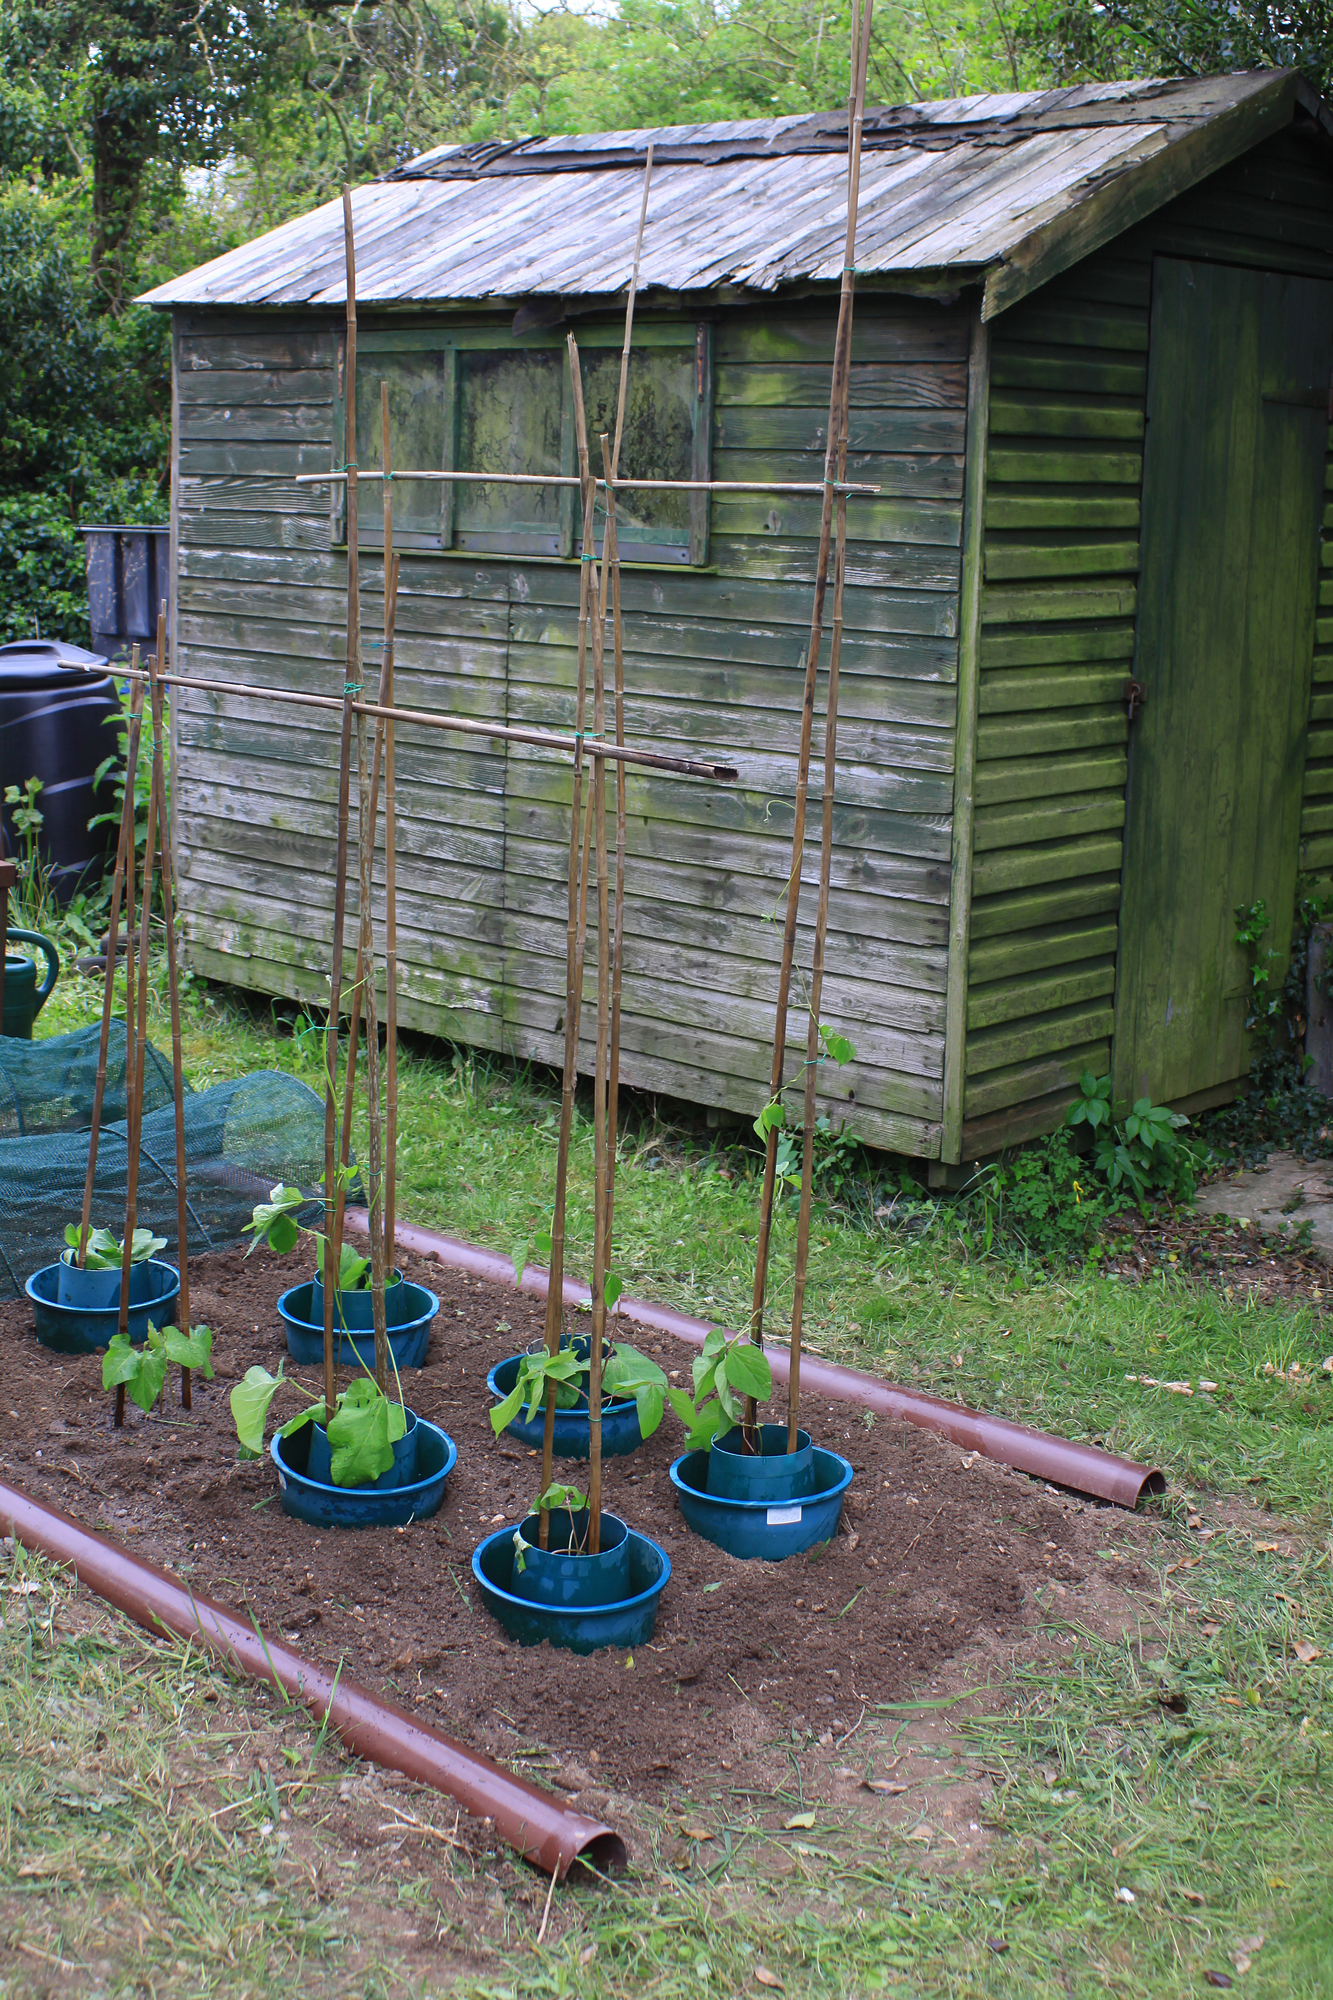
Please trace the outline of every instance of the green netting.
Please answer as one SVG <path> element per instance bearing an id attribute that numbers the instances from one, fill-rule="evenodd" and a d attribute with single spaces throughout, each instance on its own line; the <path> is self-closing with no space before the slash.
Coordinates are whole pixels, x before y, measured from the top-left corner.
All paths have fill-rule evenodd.
<path id="1" fill-rule="evenodd" d="M 61 1255 L 66 1225 L 81 1216 L 100 1031 L 96 1025 L 45 1042 L 0 1038 L 0 1296 L 18 1296 L 32 1272 Z M 290 1074 L 265 1070 L 197 1092 L 186 1086 L 184 1112 L 190 1252 L 199 1253 L 236 1242 L 255 1205 L 279 1181 L 318 1193 L 324 1172 L 324 1105 L 314 1092 Z M 171 1066 L 150 1044 L 147 1049 L 136 1221 L 166 1239 L 171 1257 L 177 1244 L 175 1118 Z M 123 1229 L 128 1153 L 126 1121 L 124 1022 L 112 1022 L 92 1212 L 92 1225 Z"/>

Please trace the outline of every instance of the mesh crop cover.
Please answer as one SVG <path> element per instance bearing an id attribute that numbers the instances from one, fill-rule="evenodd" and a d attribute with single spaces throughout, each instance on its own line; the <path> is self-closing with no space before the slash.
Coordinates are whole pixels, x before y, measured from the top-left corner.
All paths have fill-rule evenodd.
<path id="1" fill-rule="evenodd" d="M 33 1271 L 56 1260 L 65 1247 L 64 1228 L 81 1217 L 100 1032 L 97 1024 L 43 1042 L 0 1037 L 0 1296 L 19 1296 Z M 236 1242 L 255 1205 L 279 1181 L 313 1191 L 323 1183 L 325 1106 L 300 1080 L 279 1071 L 263 1071 L 198 1092 L 186 1086 L 184 1113 L 190 1252 L 196 1254 Z M 175 1120 L 171 1065 L 149 1044 L 145 1052 L 144 1107 L 136 1221 L 168 1241 L 167 1257 L 174 1257 L 177 1239 Z M 111 1030 L 91 1223 L 123 1234 L 127 1157 L 124 1021 L 115 1018 Z"/>

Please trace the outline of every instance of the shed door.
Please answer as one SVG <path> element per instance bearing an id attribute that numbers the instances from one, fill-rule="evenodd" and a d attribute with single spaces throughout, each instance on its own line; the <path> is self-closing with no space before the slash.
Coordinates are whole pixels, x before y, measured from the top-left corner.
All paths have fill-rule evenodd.
<path id="1" fill-rule="evenodd" d="M 1147 701 L 1131 728 L 1115 1026 L 1114 1095 L 1119 1104 L 1147 1093 L 1155 1102 L 1176 1101 L 1243 1075 L 1248 963 L 1234 939 L 1236 909 L 1263 898 L 1273 923 L 1267 942 L 1286 957 L 1292 922 L 1318 565 L 1333 326 L 1333 283 L 1160 257 L 1154 265 L 1135 677 Z"/>

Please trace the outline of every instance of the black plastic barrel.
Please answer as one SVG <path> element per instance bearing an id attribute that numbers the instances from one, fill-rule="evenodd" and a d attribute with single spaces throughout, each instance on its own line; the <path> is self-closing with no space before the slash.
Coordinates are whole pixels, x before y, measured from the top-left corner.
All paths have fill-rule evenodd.
<path id="1" fill-rule="evenodd" d="M 101 877 L 109 851 L 114 852 L 115 826 L 89 830 L 88 821 L 97 813 L 116 809 L 113 772 L 95 792 L 93 776 L 106 757 L 120 753 L 119 734 L 107 721 L 120 713 L 116 690 L 102 656 L 62 642 L 34 640 L 0 646 L 0 800 L 10 784 L 22 790 L 30 776 L 42 779 L 37 805 L 43 816 L 40 844 L 56 893 L 66 902 L 79 886 L 90 887 Z M 4 851 L 19 855 L 12 807 L 3 806 Z"/>
<path id="2" fill-rule="evenodd" d="M 169 603 L 169 528 L 97 525 L 84 527 L 90 620 L 94 648 L 112 660 L 127 656 L 131 644 L 138 643 L 144 657 L 155 651 L 157 618 L 162 601 Z"/>

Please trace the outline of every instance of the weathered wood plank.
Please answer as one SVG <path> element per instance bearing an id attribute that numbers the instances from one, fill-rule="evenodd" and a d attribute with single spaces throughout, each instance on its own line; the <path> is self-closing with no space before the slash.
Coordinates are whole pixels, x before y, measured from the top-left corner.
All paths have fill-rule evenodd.
<path id="1" fill-rule="evenodd" d="M 1108 581 L 1098 584 L 1049 586 L 1040 589 L 1012 586 L 987 587 L 982 608 L 983 624 L 990 626 L 1056 622 L 1080 619 L 1103 621 L 1132 618 L 1136 609 L 1137 583 Z"/>
<path id="2" fill-rule="evenodd" d="M 1110 1035 L 1114 1018 L 1112 1006 L 1105 999 L 1093 999 L 1018 1023 L 980 1030 L 968 1039 L 968 1080 L 1018 1064 L 1049 1057 L 1063 1050 L 1103 1040 Z M 975 1098 L 970 1099 L 969 1110 L 980 1108 Z"/>
<path id="3" fill-rule="evenodd" d="M 925 498 L 920 500 L 874 499 L 861 501 L 849 519 L 849 541 L 864 543 L 878 542 L 958 546 L 961 533 L 961 501 Z M 712 496 L 712 517 L 717 533 L 728 536 L 770 534 L 780 538 L 803 536 L 817 541 L 821 502 L 812 496 L 768 495 L 732 495 L 717 493 Z"/>
<path id="4" fill-rule="evenodd" d="M 858 451 L 848 458 L 847 479 L 878 487 L 883 499 L 960 499 L 962 490 L 963 470 L 961 453 L 893 455 L 884 452 Z M 712 476 L 720 481 L 800 483 L 823 478 L 823 456 L 792 451 L 718 448 L 714 453 Z M 872 498 L 853 496 L 849 504 L 849 533 L 855 529 L 861 510 L 875 503 Z M 713 495 L 713 504 L 727 496 Z"/>
<path id="5" fill-rule="evenodd" d="M 333 369 L 337 352 L 337 333 L 332 327 L 309 331 L 283 329 L 246 331 L 231 328 L 205 333 L 183 330 L 179 343 L 179 366 L 183 377 L 192 374 L 224 375 L 238 370 L 259 373 Z"/>
<path id="6" fill-rule="evenodd" d="M 996 805 L 1006 801 L 1053 796 L 1073 788 L 1114 792 L 1123 797 L 1127 773 L 1127 757 L 1123 747 L 1109 747 L 1048 757 L 1022 757 L 1011 760 L 989 761 L 977 767 L 976 796 L 978 807 Z"/>
<path id="7" fill-rule="evenodd" d="M 1092 1041 L 993 1072 L 968 1082 L 965 1100 L 967 1119 L 964 1130 L 969 1149 L 986 1143 L 988 1151 L 995 1140 L 981 1140 L 986 1114 L 1008 1107 L 1038 1104 L 1060 1092 L 1064 1104 L 1084 1070 L 1090 1070 L 1095 1078 L 1109 1073 L 1111 1050 L 1109 1038 L 1103 1035 Z M 1005 1132 L 1011 1121 L 993 1120 L 989 1133 Z M 1059 1119 L 1038 1120 L 1036 1129 L 1052 1129 Z"/>
<path id="8" fill-rule="evenodd" d="M 878 546 L 867 544 L 848 548 L 847 585 L 871 591 L 880 587 L 939 590 L 957 594 L 959 579 L 958 550 L 943 546 Z M 799 583 L 811 590 L 816 553 L 808 541 L 783 539 L 766 533 L 745 538 L 712 534 L 711 545 L 712 558 L 727 581 L 741 572 L 754 585 L 771 582 Z"/>
<path id="9" fill-rule="evenodd" d="M 1012 391 L 1007 397 L 993 397 L 989 424 L 994 435 L 1075 439 L 1142 440 L 1144 425 L 1142 409 L 1131 404 L 1120 406 L 1090 399 L 1082 403 L 1051 401 L 1040 395 L 1021 397 Z"/>
<path id="10" fill-rule="evenodd" d="M 930 307 L 889 316 L 863 306 L 853 325 L 852 363 L 965 362 L 967 350 L 966 316 L 946 308 Z M 782 318 L 779 312 L 755 316 L 728 314 L 719 321 L 715 335 L 715 356 L 717 363 L 805 363 L 831 369 L 836 317 L 827 310 L 807 317 Z"/>
<path id="11" fill-rule="evenodd" d="M 986 806 L 977 810 L 974 842 L 977 853 L 1016 848 L 1030 844 L 1078 838 L 1085 834 L 1123 827 L 1125 810 L 1123 794 L 1113 792 L 1070 793 L 1059 797 Z"/>
<path id="12" fill-rule="evenodd" d="M 975 858 L 973 874 L 974 895 L 978 898 L 1024 888 L 1090 877 L 1120 869 L 1122 842 L 1118 832 L 1050 842 L 1037 849 L 997 850 Z"/>
<path id="13" fill-rule="evenodd" d="M 1118 910 L 1121 892 L 1119 865 L 1101 876 L 1075 878 L 1067 883 L 1056 883 L 975 901 L 973 913 L 973 931 L 976 938 L 1014 935 Z"/>
<path id="14" fill-rule="evenodd" d="M 1111 703 L 1123 699 L 1125 663 L 1096 663 L 1048 667 L 1039 666 L 986 672 L 981 679 L 980 710 L 985 715 L 1044 713 L 1057 709 Z"/>
<path id="15" fill-rule="evenodd" d="M 856 409 L 848 416 L 849 451 L 854 454 L 962 454 L 964 443 L 964 413 L 962 409 L 925 407 L 906 409 L 888 408 Z M 754 407 L 739 404 L 720 408 L 714 420 L 715 449 L 728 452 L 817 454 L 823 459 L 828 411 L 826 398 L 822 408 Z M 808 471 L 791 476 L 810 476 Z"/>
<path id="16" fill-rule="evenodd" d="M 1138 529 L 1141 505 L 1137 493 L 1101 494 L 1082 491 L 1075 493 L 1015 493 L 1005 488 L 988 489 L 984 516 L 988 529 L 1030 532 L 1045 529 L 1077 528 L 1085 531 L 1109 528 Z"/>
<path id="17" fill-rule="evenodd" d="M 273 403 L 282 406 L 312 404 L 332 406 L 337 381 L 332 366 L 283 370 L 276 369 L 182 370 L 180 402 L 183 412 L 200 408 Z"/>
<path id="18" fill-rule="evenodd" d="M 1061 967 L 1114 957 L 1119 930 L 1115 917 L 1103 914 L 1073 922 L 975 940 L 970 958 L 971 972 L 978 993 L 995 984 Z"/>
<path id="19" fill-rule="evenodd" d="M 993 355 L 992 380 L 996 387 L 1004 389 L 1031 389 L 1059 393 L 1103 394 L 1142 398 L 1146 385 L 1146 361 L 1087 355 L 1060 355 L 1045 347 L 1029 349 L 1007 335 L 1001 340 L 997 337 Z"/>
<path id="20" fill-rule="evenodd" d="M 985 557 L 986 575 L 989 582 L 1121 573 L 1138 574 L 1140 557 L 1138 540 L 1132 536 L 1121 539 L 1087 543 L 1053 538 L 1045 543 L 1001 541 L 991 538 L 987 541 Z"/>
<path id="21" fill-rule="evenodd" d="M 1126 485 L 1137 486 L 1142 478 L 1142 455 L 1138 453 L 1089 447 L 1077 451 L 1055 447 L 1026 450 L 1015 448 L 992 449 L 988 455 L 989 477 L 996 482 L 1034 484 L 1056 483 L 1081 487 Z"/>
<path id="22" fill-rule="evenodd" d="M 989 671 L 1027 666 L 1062 666 L 1081 662 L 1132 661 L 1134 649 L 1134 625 L 1128 620 L 1118 624 L 1069 626 L 1062 630 L 1044 629 L 1039 626 L 983 631 L 981 656 L 983 668 Z"/>
<path id="23" fill-rule="evenodd" d="M 966 408 L 966 367 L 960 362 L 855 364 L 850 373 L 849 402 L 853 410 L 884 408 Z M 768 363 L 722 365 L 715 370 L 715 407 L 733 406 L 818 408 L 822 397 L 826 410 L 830 376 L 830 366 Z"/>
<path id="24" fill-rule="evenodd" d="M 1036 1037 L 1036 1017 L 1111 996 L 1115 987 L 1115 957 L 1105 957 L 1089 963 L 1068 966 L 1038 975 L 1018 976 L 985 985 L 974 984 L 968 995 L 968 1036 L 986 1029 L 1022 1022 L 1030 1023 Z"/>

